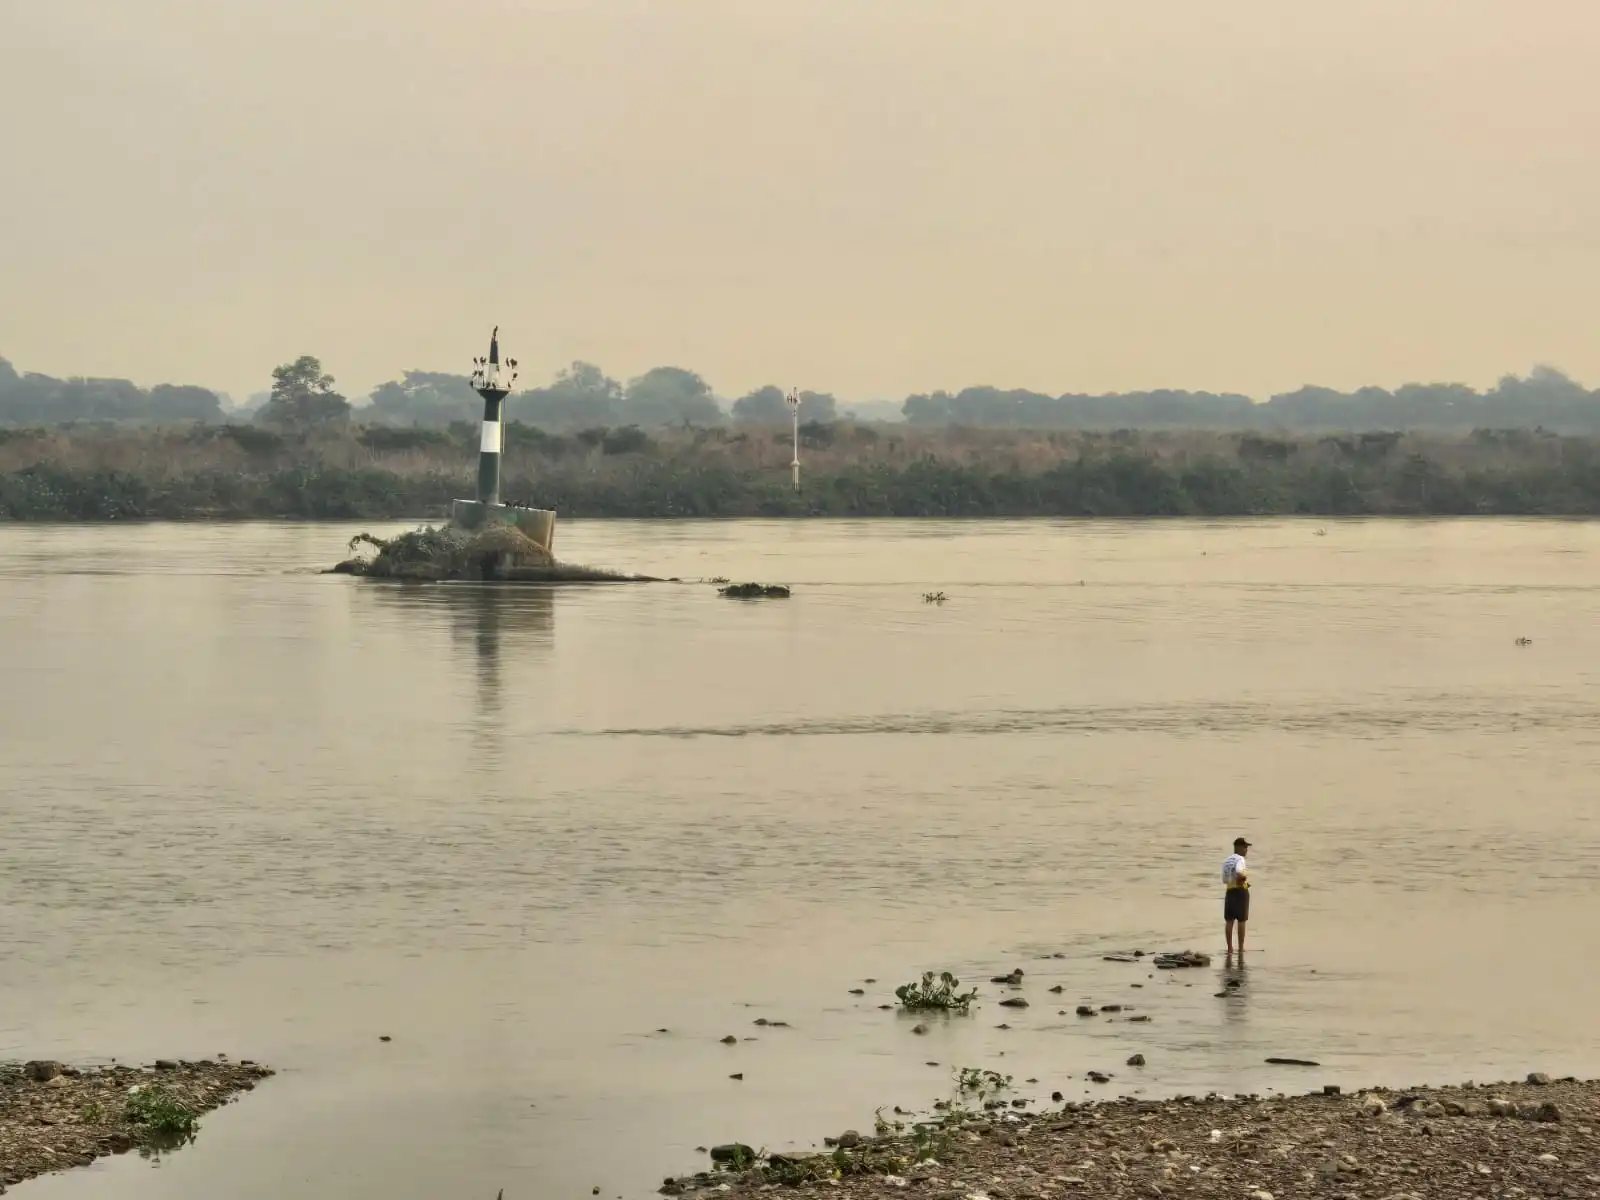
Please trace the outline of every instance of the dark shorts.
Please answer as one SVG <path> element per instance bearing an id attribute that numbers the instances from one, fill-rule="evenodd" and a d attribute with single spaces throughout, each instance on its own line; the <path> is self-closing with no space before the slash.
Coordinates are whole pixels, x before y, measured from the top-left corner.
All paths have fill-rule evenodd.
<path id="1" fill-rule="evenodd" d="M 1224 915 L 1225 921 L 1248 921 L 1249 912 L 1250 892 L 1246 889 L 1230 889 L 1225 892 Z"/>

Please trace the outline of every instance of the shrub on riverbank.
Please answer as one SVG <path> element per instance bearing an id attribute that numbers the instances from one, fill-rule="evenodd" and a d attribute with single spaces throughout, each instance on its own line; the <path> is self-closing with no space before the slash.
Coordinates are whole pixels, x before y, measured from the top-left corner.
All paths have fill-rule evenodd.
<path id="1" fill-rule="evenodd" d="M 760 431 L 682 428 L 646 438 L 624 428 L 558 436 L 514 424 L 507 431 L 502 493 L 510 500 L 575 516 L 643 517 L 916 516 L 920 517 L 1358 515 L 1600 515 L 1600 439 L 1520 431 L 1481 431 L 1469 437 L 1417 436 L 1386 432 L 1325 437 L 1215 433 L 1093 433 L 873 427 L 838 423 L 804 452 L 803 491 L 793 492 L 787 471 L 790 449 Z M 0 438 L 0 518 L 23 520 L 370 518 L 444 515 L 452 498 L 472 495 L 476 464 L 474 431 L 337 429 L 293 436 L 241 426 L 192 428 L 11 430 Z"/>

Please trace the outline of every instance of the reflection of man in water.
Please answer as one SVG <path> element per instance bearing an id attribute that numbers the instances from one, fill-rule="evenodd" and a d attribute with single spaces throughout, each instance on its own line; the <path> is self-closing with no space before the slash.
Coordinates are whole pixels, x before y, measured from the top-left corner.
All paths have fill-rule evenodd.
<path id="1" fill-rule="evenodd" d="M 1250 896 L 1246 856 L 1251 844 L 1240 836 L 1233 843 L 1233 853 L 1223 862 L 1222 873 L 1225 890 L 1224 916 L 1227 951 L 1230 956 L 1234 950 L 1234 937 L 1236 924 L 1238 935 L 1238 950 L 1242 957 L 1245 946 L 1246 925 L 1248 921 Z"/>

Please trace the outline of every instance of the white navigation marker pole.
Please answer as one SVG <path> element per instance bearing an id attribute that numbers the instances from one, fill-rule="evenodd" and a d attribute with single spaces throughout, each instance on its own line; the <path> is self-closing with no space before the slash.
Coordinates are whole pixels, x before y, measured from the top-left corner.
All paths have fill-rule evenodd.
<path id="1" fill-rule="evenodd" d="M 792 469 L 794 490 L 798 493 L 800 489 L 799 430 L 799 420 L 800 398 L 797 389 L 792 389 L 786 398 L 786 402 L 790 408 L 793 419 L 793 452 Z"/>
<path id="2" fill-rule="evenodd" d="M 507 371 L 502 371 L 496 326 L 492 334 L 489 357 L 475 360 L 471 384 L 484 400 L 484 407 L 477 493 L 477 502 L 483 510 L 479 517 L 487 519 L 489 510 L 500 505 L 501 459 L 503 448 L 501 406 L 516 378 L 516 360 L 507 360 Z"/>

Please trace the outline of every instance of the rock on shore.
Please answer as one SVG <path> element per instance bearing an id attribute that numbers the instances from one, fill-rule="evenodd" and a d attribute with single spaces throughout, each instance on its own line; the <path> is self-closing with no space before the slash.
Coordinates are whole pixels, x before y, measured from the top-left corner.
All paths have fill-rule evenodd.
<path id="1" fill-rule="evenodd" d="M 1562 1082 L 1313 1095 L 1274 1099 L 1121 1100 L 1075 1105 L 1037 1114 L 960 1114 L 919 1133 L 893 1133 L 829 1155 L 778 1155 L 748 1170 L 707 1172 L 663 1185 L 663 1195 L 753 1196 L 759 1193 L 866 1200 L 923 1196 L 933 1200 L 1047 1200 L 1072 1197 L 1125 1200 L 1180 1196 L 1237 1200 L 1312 1196 L 1338 1200 L 1466 1200 L 1470 1197 L 1600 1196 L 1600 1082 Z"/>
<path id="2" fill-rule="evenodd" d="M 273 1073 L 270 1069 L 250 1063 L 157 1061 L 150 1069 L 115 1066 L 80 1069 L 50 1061 L 0 1064 L 0 1190 L 35 1176 L 93 1162 L 97 1157 L 140 1149 L 164 1149 L 193 1137 L 192 1131 L 177 1134 L 150 1122 L 165 1119 L 172 1125 L 188 1125 Z"/>

